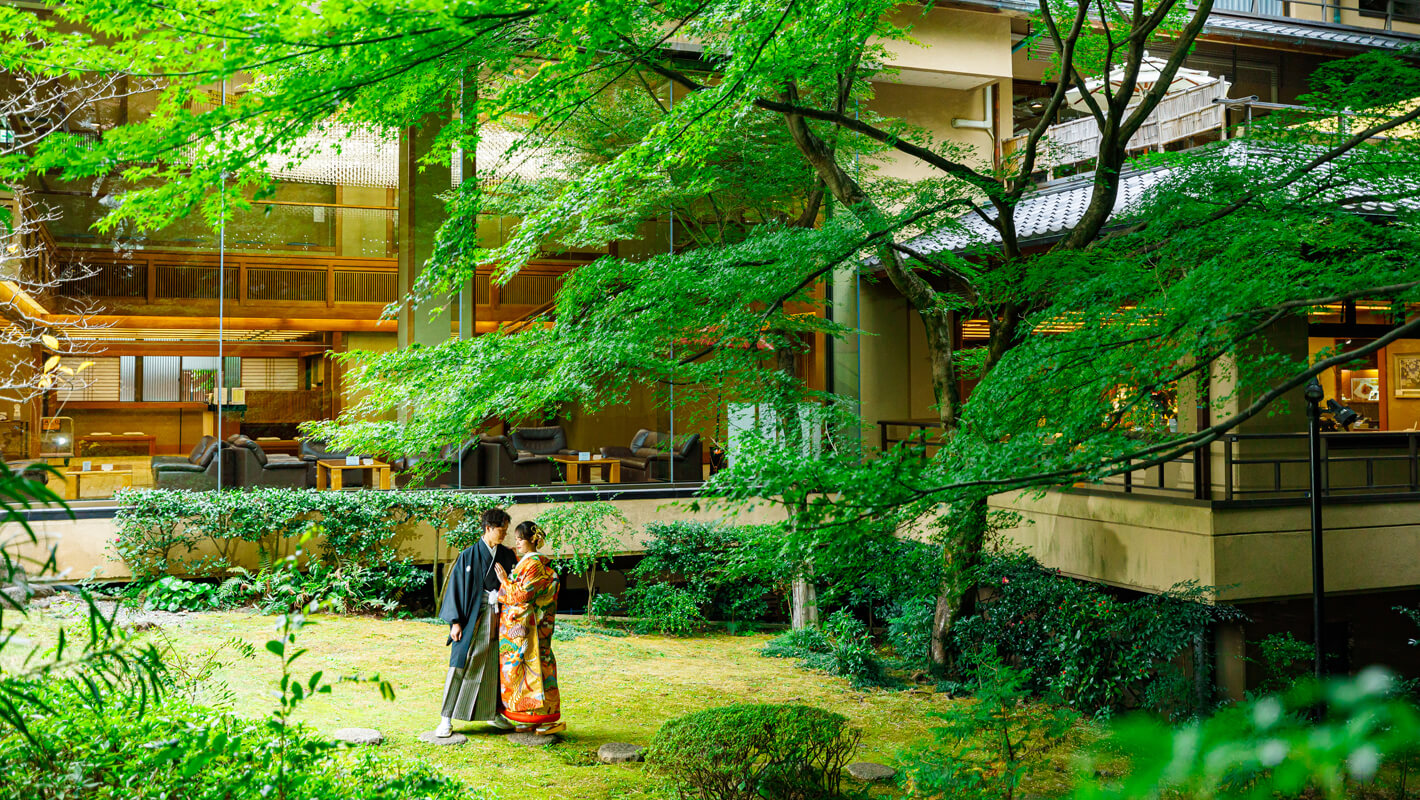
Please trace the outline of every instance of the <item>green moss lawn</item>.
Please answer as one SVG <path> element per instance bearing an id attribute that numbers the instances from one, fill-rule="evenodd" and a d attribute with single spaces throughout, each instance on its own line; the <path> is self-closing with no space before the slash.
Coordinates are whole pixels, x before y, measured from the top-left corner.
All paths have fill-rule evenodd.
<path id="1" fill-rule="evenodd" d="M 770 637 L 716 635 L 684 639 L 655 636 L 612 637 L 583 633 L 572 641 L 555 641 L 566 731 L 560 744 L 542 748 L 518 747 L 482 724 L 470 723 L 455 727 L 470 737 L 462 746 L 432 746 L 416 738 L 435 727 L 447 662 L 444 627 L 430 623 L 328 615 L 303 632 L 297 643 L 310 650 L 299 662 L 301 676 L 320 669 L 327 675 L 378 674 L 393 684 L 397 699 L 387 703 L 370 684 L 346 684 L 305 704 L 300 719 L 327 734 L 341 727 L 375 727 L 385 735 L 382 751 L 400 758 L 421 758 L 474 786 L 493 789 L 499 797 L 613 798 L 666 797 L 666 788 L 641 765 L 601 765 L 595 759 L 596 748 L 609 741 L 648 744 L 662 722 L 691 711 L 740 702 L 803 703 L 842 713 L 863 730 L 863 743 L 855 759 L 895 764 L 902 749 L 931 740 L 932 713 L 956 701 L 928 689 L 854 691 L 845 680 L 794 667 L 792 660 L 764 658 L 756 652 Z M 243 611 L 192 614 L 158 629 L 174 648 L 177 666 L 194 670 L 215 647 L 222 665 L 202 692 L 210 698 L 229 689 L 236 713 L 257 718 L 269 711 L 279 674 L 277 661 L 263 646 L 274 634 L 275 618 Z M 54 614 L 39 610 L 24 631 L 33 640 L 51 634 L 59 621 Z M 237 639 L 255 646 L 257 654 L 246 660 L 224 642 Z M 1049 767 L 1039 778 L 1056 784 L 1064 775 Z M 873 795 L 896 795 L 895 791 L 878 787 Z"/>

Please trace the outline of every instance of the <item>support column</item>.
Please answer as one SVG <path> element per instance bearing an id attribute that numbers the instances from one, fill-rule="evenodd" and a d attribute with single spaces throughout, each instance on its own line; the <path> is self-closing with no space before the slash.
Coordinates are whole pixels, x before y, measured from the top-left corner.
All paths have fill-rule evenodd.
<path id="1" fill-rule="evenodd" d="M 429 151 L 434 139 L 447 121 L 446 115 L 429 115 L 421 126 L 401 131 L 399 153 L 398 223 L 398 289 L 402 298 L 410 291 L 432 254 L 435 234 L 444 220 L 443 203 L 437 195 L 450 191 L 452 180 L 450 167 L 442 165 L 421 165 L 419 159 Z M 435 345 L 446 341 L 450 334 L 451 322 L 446 298 L 431 298 L 421 308 L 404 303 L 398 317 L 398 346 L 403 349 L 414 344 Z M 428 308 L 444 305 L 445 310 L 431 317 Z"/>

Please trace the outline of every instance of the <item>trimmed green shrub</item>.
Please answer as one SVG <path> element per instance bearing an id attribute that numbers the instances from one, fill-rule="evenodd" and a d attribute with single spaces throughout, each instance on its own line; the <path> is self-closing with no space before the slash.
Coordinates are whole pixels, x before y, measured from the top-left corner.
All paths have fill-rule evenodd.
<path id="1" fill-rule="evenodd" d="M 762 797 L 778 800 L 804 800 L 838 796 L 842 770 L 858 745 L 862 734 L 841 715 L 804 705 L 736 705 L 697 712 L 664 723 L 646 752 L 647 763 L 692 793 L 706 800 L 751 800 Z"/>

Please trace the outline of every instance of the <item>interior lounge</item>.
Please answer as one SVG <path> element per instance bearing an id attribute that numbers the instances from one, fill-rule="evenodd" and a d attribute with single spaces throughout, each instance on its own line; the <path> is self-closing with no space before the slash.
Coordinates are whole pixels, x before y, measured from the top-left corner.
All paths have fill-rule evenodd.
<path id="1" fill-rule="evenodd" d="M 544 313 L 566 274 L 608 252 L 633 259 L 669 248 L 668 224 L 647 224 L 640 237 L 597 250 L 563 252 L 535 260 L 502 285 L 481 272 L 456 301 L 459 312 L 431 322 L 385 319 L 381 314 L 412 285 L 414 256 L 427 248 L 428 227 L 402 223 L 407 198 L 387 147 L 277 177 L 273 192 L 234 213 L 222 231 L 195 216 L 158 231 L 96 230 L 110 196 L 48 180 L 34 190 L 1 196 L 20 222 L 16 233 L 26 256 L 17 267 L 47 286 L 29 298 L 32 318 L 62 334 L 63 347 L 6 351 L 9 362 L 61 377 L 44 391 L 0 409 L 0 449 L 11 468 L 54 467 L 50 487 L 69 500 L 103 499 L 126 487 L 202 489 L 280 486 L 315 490 L 450 487 L 474 489 L 587 484 L 699 483 L 719 464 L 727 442 L 729 408 L 677 407 L 661 386 L 632 390 L 615 405 L 590 413 L 564 407 L 529 425 L 495 419 L 469 441 L 448 443 L 437 454 L 391 458 L 335 451 L 302 435 L 301 422 L 336 418 L 360 399 L 330 356 L 354 351 L 381 352 L 463 336 L 491 335 Z M 479 231 L 487 245 L 502 243 L 516 220 L 481 217 Z M 416 465 L 431 458 L 439 461 L 430 480 L 414 480 Z M 800 372 L 823 371 L 810 353 L 801 357 Z"/>

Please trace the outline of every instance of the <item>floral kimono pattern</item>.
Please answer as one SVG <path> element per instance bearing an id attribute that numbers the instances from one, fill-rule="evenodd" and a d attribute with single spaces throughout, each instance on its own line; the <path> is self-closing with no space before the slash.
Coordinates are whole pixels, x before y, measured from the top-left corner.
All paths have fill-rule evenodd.
<path id="1" fill-rule="evenodd" d="M 537 553 L 530 553 L 522 558 L 500 593 L 500 679 L 503 713 L 509 720 L 527 725 L 543 725 L 556 722 L 560 717 L 560 695 L 558 690 L 556 661 L 551 646 L 555 623 L 559 581 L 548 557 Z"/>

